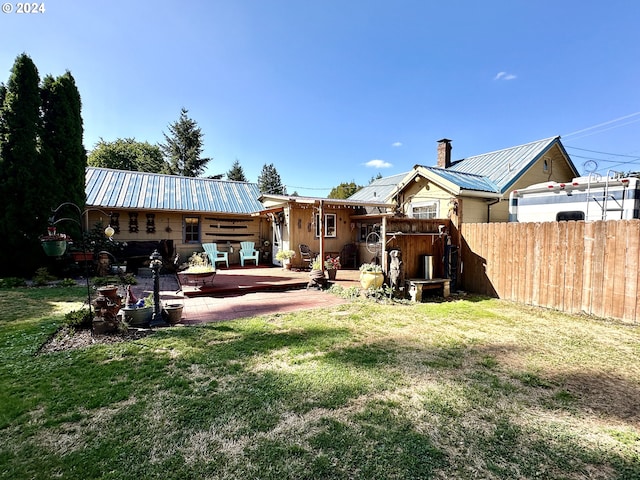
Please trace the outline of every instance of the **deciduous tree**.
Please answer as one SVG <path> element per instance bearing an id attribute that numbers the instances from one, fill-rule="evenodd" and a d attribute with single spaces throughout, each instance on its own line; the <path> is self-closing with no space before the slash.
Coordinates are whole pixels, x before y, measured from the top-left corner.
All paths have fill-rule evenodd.
<path id="1" fill-rule="evenodd" d="M 362 187 L 358 185 L 353 181 L 349 183 L 344 182 L 333 188 L 329 194 L 327 198 L 338 199 L 345 199 L 349 197 L 358 191 Z"/>
<path id="2" fill-rule="evenodd" d="M 90 153 L 88 159 L 88 164 L 92 166 L 125 170 L 158 173 L 166 173 L 168 169 L 159 146 L 144 142 L 137 141 L 133 138 L 118 139 L 110 142 L 105 141 L 101 138 L 96 144 Z"/>

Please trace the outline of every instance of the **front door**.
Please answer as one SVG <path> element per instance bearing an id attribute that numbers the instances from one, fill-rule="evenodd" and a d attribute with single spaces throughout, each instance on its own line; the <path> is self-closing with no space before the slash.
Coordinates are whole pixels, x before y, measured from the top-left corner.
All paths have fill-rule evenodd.
<path id="1" fill-rule="evenodd" d="M 282 223 L 275 223 L 274 221 L 272 232 L 272 263 L 278 266 L 282 266 L 282 262 L 276 258 L 276 255 L 282 247 L 282 237 L 283 227 Z"/>

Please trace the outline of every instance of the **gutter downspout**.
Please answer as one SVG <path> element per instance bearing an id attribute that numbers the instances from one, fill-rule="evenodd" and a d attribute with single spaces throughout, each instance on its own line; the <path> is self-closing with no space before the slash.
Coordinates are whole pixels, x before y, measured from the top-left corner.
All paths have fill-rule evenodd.
<path id="1" fill-rule="evenodd" d="M 501 200 L 502 199 L 497 199 L 492 202 L 488 204 L 487 205 L 487 223 L 491 222 L 490 221 L 490 217 L 491 207 L 492 206 L 500 202 Z"/>

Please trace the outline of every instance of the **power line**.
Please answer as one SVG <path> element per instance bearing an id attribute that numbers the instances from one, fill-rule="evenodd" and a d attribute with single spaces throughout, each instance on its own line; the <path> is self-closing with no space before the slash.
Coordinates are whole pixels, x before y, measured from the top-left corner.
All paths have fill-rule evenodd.
<path id="1" fill-rule="evenodd" d="M 564 138 L 572 136 L 614 123 L 630 118 L 640 115 L 640 111 L 630 114 L 589 127 L 567 134 L 562 135 L 563 139 Z M 640 119 L 636 119 L 631 122 L 626 123 L 622 125 L 617 125 L 601 131 L 611 130 L 610 129 L 616 128 L 640 121 Z M 600 132 L 594 132 L 577 138 L 582 138 L 592 134 L 601 133 Z"/>
<path id="2" fill-rule="evenodd" d="M 640 159 L 640 157 L 636 155 L 616 154 L 617 153 L 604 152 L 592 150 L 565 145 L 565 148 L 569 148 L 582 151 L 593 153 L 601 154 L 605 155 L 621 157 L 634 158 Z"/>

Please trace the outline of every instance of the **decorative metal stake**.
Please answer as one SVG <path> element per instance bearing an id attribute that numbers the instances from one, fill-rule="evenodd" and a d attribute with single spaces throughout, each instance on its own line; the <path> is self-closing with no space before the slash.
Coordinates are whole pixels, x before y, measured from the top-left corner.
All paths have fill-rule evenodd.
<path id="1" fill-rule="evenodd" d="M 153 278 L 153 288 L 154 310 L 152 318 L 150 322 L 150 327 L 158 327 L 167 325 L 162 316 L 160 305 L 159 282 L 159 272 L 162 265 L 162 258 L 156 248 L 150 257 L 150 266 L 152 270 Z"/>

